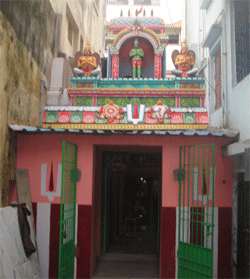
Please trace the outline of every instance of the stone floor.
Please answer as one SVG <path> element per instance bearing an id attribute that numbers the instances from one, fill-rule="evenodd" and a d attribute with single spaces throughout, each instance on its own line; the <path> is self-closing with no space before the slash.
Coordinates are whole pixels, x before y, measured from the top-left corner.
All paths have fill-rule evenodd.
<path id="1" fill-rule="evenodd" d="M 106 253 L 100 260 L 97 265 L 96 269 L 92 278 L 158 278 L 158 263 L 157 259 L 155 255 L 132 254 L 110 253 Z"/>

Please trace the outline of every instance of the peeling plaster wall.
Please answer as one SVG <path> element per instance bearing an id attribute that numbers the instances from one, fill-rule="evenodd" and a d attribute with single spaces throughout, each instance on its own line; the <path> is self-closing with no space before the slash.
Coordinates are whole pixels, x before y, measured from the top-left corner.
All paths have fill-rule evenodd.
<path id="1" fill-rule="evenodd" d="M 16 136 L 8 131 L 8 124 L 19 124 L 35 126 L 39 124 L 40 96 L 41 78 L 49 83 L 52 56 L 55 46 L 54 36 L 56 16 L 48 0 L 43 1 L 29 0 L 17 1 L 9 0 L 0 2 L 0 121 L 0 206 L 5 206 L 9 204 L 9 180 L 15 180 L 16 158 Z M 45 94 L 44 102 L 45 103 L 46 94 Z"/>

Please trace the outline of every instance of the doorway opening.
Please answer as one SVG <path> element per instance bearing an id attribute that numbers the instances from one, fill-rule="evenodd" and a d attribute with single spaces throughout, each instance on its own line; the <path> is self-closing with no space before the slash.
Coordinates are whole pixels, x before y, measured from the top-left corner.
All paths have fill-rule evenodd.
<path id="1" fill-rule="evenodd" d="M 101 193 L 100 202 L 100 250 L 100 258 L 113 258 L 116 254 L 116 261 L 118 257 L 123 261 L 133 261 L 133 259 L 141 262 L 154 261 L 158 267 L 160 244 L 161 183 L 161 177 L 162 173 L 161 166 L 161 148 L 145 148 L 141 149 L 135 148 L 126 149 L 120 147 L 109 149 L 107 147 L 102 149 L 100 162 L 101 166 L 100 181 Z"/>
<path id="2" fill-rule="evenodd" d="M 249 227 L 250 205 L 249 182 L 244 181 L 245 176 L 244 173 L 238 173 L 238 190 L 237 213 L 237 251 L 237 278 L 248 278 L 250 273 L 249 266 L 249 258 L 250 260 L 249 249 L 250 240 L 249 233 Z"/>
<path id="3" fill-rule="evenodd" d="M 160 202 L 161 157 L 159 153 L 113 152 L 104 152 L 102 164 L 102 191 L 101 246 L 102 252 L 111 253 L 148 254 L 157 255 L 159 250 Z"/>

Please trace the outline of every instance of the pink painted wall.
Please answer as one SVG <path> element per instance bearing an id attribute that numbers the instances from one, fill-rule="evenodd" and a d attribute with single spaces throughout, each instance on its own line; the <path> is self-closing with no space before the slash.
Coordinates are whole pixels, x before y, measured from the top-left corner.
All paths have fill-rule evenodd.
<path id="1" fill-rule="evenodd" d="M 90 275 L 95 265 L 95 258 L 100 254 L 100 208 L 91 207 L 92 204 L 100 204 L 100 199 L 93 194 L 99 195 L 95 189 L 100 183 L 100 173 L 94 171 L 94 154 L 95 146 L 108 146 L 110 152 L 114 146 L 114 151 L 118 151 L 127 147 L 133 147 L 133 149 L 145 148 L 144 150 L 151 148 L 158 148 L 162 150 L 162 217 L 169 219 L 170 214 L 173 218 L 172 223 L 175 224 L 175 209 L 178 205 L 179 199 L 179 182 L 174 180 L 173 170 L 179 168 L 179 147 L 185 145 L 192 145 L 215 142 L 215 163 L 216 167 L 215 186 L 215 207 L 232 207 L 232 203 L 233 163 L 231 158 L 222 157 L 221 146 L 226 144 L 229 140 L 217 137 L 169 136 L 164 137 L 156 136 L 124 136 L 118 135 L 102 136 L 67 134 L 52 134 L 46 135 L 45 133 L 38 135 L 18 135 L 17 169 L 28 169 L 31 188 L 32 203 L 50 203 L 48 196 L 41 196 L 41 165 L 47 163 L 47 175 L 46 188 L 48 191 L 51 162 L 53 162 L 54 172 L 54 185 L 56 188 L 57 170 L 57 165 L 61 163 L 62 157 L 62 140 L 68 140 L 78 146 L 78 167 L 81 171 L 81 180 L 77 184 L 77 204 L 90 207 L 91 214 L 87 217 L 91 223 L 85 224 L 89 229 L 89 253 L 91 254 L 88 259 L 80 258 L 85 262 L 89 259 L 89 267 L 86 267 Z M 160 276 L 165 276 L 172 277 L 175 269 L 169 266 L 164 266 L 164 258 L 169 264 L 172 260 L 174 267 L 175 243 L 175 230 L 173 228 L 171 242 L 161 241 L 161 247 Z M 162 235 L 166 234 L 169 229 L 161 225 Z M 60 203 L 60 197 L 54 197 L 52 203 L 56 204 Z M 171 250 L 171 253 L 161 252 Z"/>
<path id="2" fill-rule="evenodd" d="M 162 147 L 162 207 L 169 207 L 178 206 L 178 196 L 179 192 L 178 181 L 174 181 L 173 176 L 173 170 L 179 168 L 179 147 L 183 145 L 192 145 L 213 142 L 216 144 L 215 151 L 216 174 L 215 179 L 215 207 L 231 207 L 232 203 L 233 163 L 231 158 L 222 156 L 220 147 L 229 141 L 224 138 L 171 136 L 167 137 L 153 136 L 121 136 L 117 135 L 107 136 L 97 136 L 85 135 L 87 136 L 52 134 L 49 135 L 43 134 L 41 135 L 18 135 L 17 169 L 28 169 L 30 181 L 31 189 L 32 202 L 50 202 L 46 196 L 41 196 L 41 164 L 47 163 L 47 190 L 48 188 L 51 162 L 53 162 L 54 172 L 54 181 L 57 177 L 57 164 L 61 163 L 62 151 L 62 140 L 64 139 L 78 145 L 78 166 L 82 174 L 81 181 L 77 183 L 77 204 L 91 205 L 93 201 L 93 154 L 95 145 L 120 146 L 149 146 L 153 147 L 155 146 Z M 60 203 L 60 197 L 55 197 L 52 203 Z"/>

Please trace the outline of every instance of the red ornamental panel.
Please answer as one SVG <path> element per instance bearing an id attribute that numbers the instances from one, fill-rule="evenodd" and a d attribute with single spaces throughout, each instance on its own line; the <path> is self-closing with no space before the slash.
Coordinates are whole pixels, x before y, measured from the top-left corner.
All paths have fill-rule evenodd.
<path id="1" fill-rule="evenodd" d="M 181 113 L 172 113 L 171 118 L 171 124 L 182 124 L 183 122 L 183 114 Z"/>
<path id="2" fill-rule="evenodd" d="M 197 124 L 208 124 L 209 122 L 208 114 L 206 113 L 195 113 L 196 121 Z"/>
<path id="3" fill-rule="evenodd" d="M 162 76 L 162 53 L 155 53 L 155 78 L 161 78 Z"/>
<path id="4" fill-rule="evenodd" d="M 59 112 L 58 121 L 60 123 L 68 123 L 70 122 L 70 118 L 71 112 L 67 111 L 61 111 Z"/>
<path id="5" fill-rule="evenodd" d="M 145 115 L 145 123 L 148 124 L 157 124 L 157 118 L 153 118 L 152 116 L 153 115 L 148 112 L 146 112 Z"/>
<path id="6" fill-rule="evenodd" d="M 85 123 L 95 123 L 95 112 L 83 112 L 83 117 L 82 122 Z"/>
<path id="7" fill-rule="evenodd" d="M 44 111 L 43 118 L 43 123 L 47 122 L 46 121 L 46 117 L 47 111 Z"/>
<path id="8" fill-rule="evenodd" d="M 118 52 L 113 54 L 112 55 L 112 78 L 118 78 L 119 70 L 119 54 Z"/>
<path id="9" fill-rule="evenodd" d="M 109 122 L 107 123 L 118 124 L 120 123 L 120 120 L 119 119 L 115 119 L 113 120 L 112 121 L 112 122 L 107 121 Z"/>

